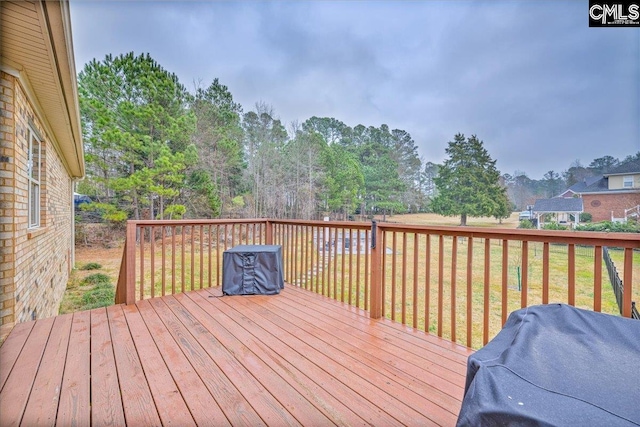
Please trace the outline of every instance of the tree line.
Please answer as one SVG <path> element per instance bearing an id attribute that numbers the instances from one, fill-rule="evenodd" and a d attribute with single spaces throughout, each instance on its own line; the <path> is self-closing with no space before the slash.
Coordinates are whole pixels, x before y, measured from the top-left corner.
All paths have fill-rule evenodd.
<path id="1" fill-rule="evenodd" d="M 594 159 L 586 166 L 578 160 L 573 161 L 569 168 L 563 172 L 559 172 L 551 170 L 545 173 L 541 180 L 530 179 L 524 171 L 517 171 L 513 174 L 503 174 L 501 178 L 508 191 L 509 198 L 515 210 L 525 210 L 528 205 L 534 205 L 535 199 L 556 197 L 570 187 L 589 178 L 601 176 L 627 163 L 640 161 L 640 151 L 621 159 L 609 155 Z"/>
<path id="2" fill-rule="evenodd" d="M 551 194 L 570 180 L 550 170 L 542 183 L 528 179 L 524 173 L 501 176 L 479 139 L 458 134 L 448 145 L 449 159 L 441 165 L 423 161 L 419 156 L 415 142 L 407 131 L 382 125 L 351 127 L 336 118 L 314 117 L 285 126 L 267 103 L 259 103 L 249 112 L 236 102 L 227 87 L 215 79 L 208 85 L 198 82 L 191 92 L 149 55 L 129 53 L 88 62 L 78 76 L 78 90 L 84 141 L 87 176 L 78 186 L 78 191 L 91 197 L 94 203 L 88 208 L 99 211 L 106 220 L 241 217 L 263 217 L 316 219 L 328 216 L 337 219 L 361 218 L 379 214 L 434 211 L 450 215 L 460 215 L 463 223 L 467 215 L 505 217 L 524 200 L 543 191 Z M 594 159 L 595 167 L 610 167 L 617 159 Z M 567 172 L 575 180 L 584 172 L 574 164 Z"/>

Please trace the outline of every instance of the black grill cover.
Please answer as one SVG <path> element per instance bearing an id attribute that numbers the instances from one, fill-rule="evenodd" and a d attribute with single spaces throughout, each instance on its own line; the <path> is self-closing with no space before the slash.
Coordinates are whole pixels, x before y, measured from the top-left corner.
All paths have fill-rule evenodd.
<path id="1" fill-rule="evenodd" d="M 625 426 L 640 425 L 640 321 L 583 310 L 566 305 L 555 304 L 530 307 L 513 312 L 499 334 L 484 347 L 469 357 L 464 398 L 457 426 L 530 425 L 561 426 Z"/>
<path id="2" fill-rule="evenodd" d="M 224 295 L 239 295 L 278 294 L 284 286 L 282 262 L 282 253 L 280 245 L 241 245 L 228 250 L 223 253 L 223 272 L 222 289 Z"/>

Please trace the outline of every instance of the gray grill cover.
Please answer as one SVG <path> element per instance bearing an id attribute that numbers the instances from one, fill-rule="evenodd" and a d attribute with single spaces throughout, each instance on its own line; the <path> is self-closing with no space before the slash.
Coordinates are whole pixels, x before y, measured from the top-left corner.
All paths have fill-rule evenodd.
<path id="1" fill-rule="evenodd" d="M 457 426 L 531 425 L 540 426 L 640 426 L 640 321 L 583 310 L 566 305 L 555 304 L 530 307 L 513 312 L 499 334 L 484 347 L 469 357 L 464 398 Z"/>
<path id="2" fill-rule="evenodd" d="M 237 295 L 278 294 L 284 287 L 281 245 L 241 245 L 228 250 L 223 253 L 223 271 L 222 290 L 224 295 Z"/>

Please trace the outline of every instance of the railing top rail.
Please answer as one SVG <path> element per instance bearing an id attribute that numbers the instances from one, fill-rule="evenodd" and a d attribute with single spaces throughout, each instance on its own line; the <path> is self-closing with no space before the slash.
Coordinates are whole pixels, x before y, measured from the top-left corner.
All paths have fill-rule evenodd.
<path id="1" fill-rule="evenodd" d="M 332 221 L 310 220 L 286 219 L 269 219 L 268 221 L 273 224 L 291 224 L 298 225 L 315 226 L 338 227 L 349 228 L 353 229 L 366 230 L 371 229 L 371 222 L 340 221 Z"/>
<path id="2" fill-rule="evenodd" d="M 262 218 L 255 218 L 251 219 L 193 219 L 171 220 L 128 220 L 126 224 L 133 224 L 137 226 L 161 226 L 166 225 L 170 226 L 183 225 L 203 225 L 214 224 L 212 225 L 221 224 L 243 224 L 266 223 L 270 221 L 270 220 Z"/>
<path id="3" fill-rule="evenodd" d="M 429 234 L 439 234 L 451 236 L 530 241 L 541 242 L 592 245 L 602 245 L 635 249 L 640 248 L 640 233 L 618 233 L 575 231 L 549 230 L 507 229 L 490 229 L 479 227 L 440 226 L 414 225 L 377 222 L 379 229 L 390 231 Z"/>
<path id="4" fill-rule="evenodd" d="M 540 242 L 619 247 L 625 248 L 640 249 L 640 233 L 615 233 L 584 231 L 541 230 L 515 229 L 505 229 L 474 227 L 419 225 L 377 222 L 378 227 L 382 230 L 424 234 L 433 234 L 451 236 Z M 198 225 L 251 224 L 288 224 L 308 226 L 331 227 L 339 227 L 358 230 L 367 230 L 371 228 L 371 222 L 335 221 L 254 218 L 250 219 L 195 219 L 173 220 L 129 220 L 128 224 L 139 226 L 165 226 Z"/>

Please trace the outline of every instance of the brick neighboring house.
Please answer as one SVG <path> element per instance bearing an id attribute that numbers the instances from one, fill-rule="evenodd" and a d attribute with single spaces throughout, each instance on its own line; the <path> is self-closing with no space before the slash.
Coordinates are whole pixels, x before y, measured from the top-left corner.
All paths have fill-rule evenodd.
<path id="1" fill-rule="evenodd" d="M 0 2 L 0 307 L 0 340 L 6 336 L 15 323 L 57 315 L 74 261 L 74 226 L 73 197 L 74 181 L 84 176 L 84 162 L 68 1 L 40 1 Z"/>
<path id="2" fill-rule="evenodd" d="M 633 208 L 639 209 L 640 201 L 640 159 L 625 164 L 603 175 L 588 178 L 575 184 L 559 196 L 564 198 L 579 197 L 583 200 L 584 211 L 591 214 L 593 222 L 617 219 L 624 219 Z"/>

